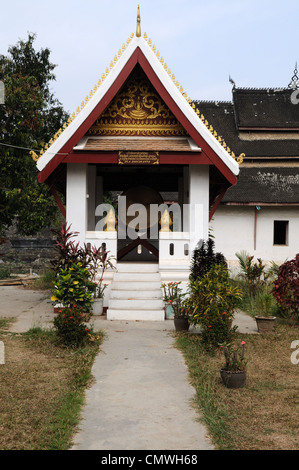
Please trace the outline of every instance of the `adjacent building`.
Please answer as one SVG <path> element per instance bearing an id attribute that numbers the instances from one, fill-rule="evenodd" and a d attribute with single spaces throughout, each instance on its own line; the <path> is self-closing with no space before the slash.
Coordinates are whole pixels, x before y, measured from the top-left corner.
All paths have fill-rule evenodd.
<path id="1" fill-rule="evenodd" d="M 247 89 L 232 87 L 232 102 L 196 102 L 196 106 L 201 110 L 235 152 L 245 153 L 237 185 L 228 189 L 224 196 L 211 223 L 217 250 L 223 252 L 232 266 L 238 263 L 234 253 L 244 250 L 257 258 L 261 258 L 268 263 L 272 261 L 280 263 L 293 258 L 299 250 L 299 102 L 298 78 L 295 71 L 292 84 L 284 89 Z"/>

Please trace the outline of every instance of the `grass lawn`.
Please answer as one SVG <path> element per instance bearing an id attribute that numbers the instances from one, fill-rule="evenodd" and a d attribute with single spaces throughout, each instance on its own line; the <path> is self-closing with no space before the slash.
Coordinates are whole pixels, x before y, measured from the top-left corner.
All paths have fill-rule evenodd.
<path id="1" fill-rule="evenodd" d="M 220 351 L 212 356 L 203 350 L 199 335 L 191 334 L 176 334 L 176 345 L 184 354 L 190 373 L 190 379 L 196 390 L 196 403 L 216 448 L 220 450 L 299 450 L 299 365 L 292 364 L 291 359 L 292 350 L 291 345 L 292 341 L 299 340 L 299 329 L 285 324 L 278 324 L 274 335 L 261 335 L 237 334 L 237 342 L 244 340 L 246 344 L 247 372 L 247 379 L 244 389 L 227 389 L 222 383 L 220 378 L 219 369 L 223 364 L 223 356 Z"/>
<path id="2" fill-rule="evenodd" d="M 279 322 L 273 335 L 253 335 L 237 334 L 237 341 L 245 340 L 246 344 L 246 352 L 248 377 L 244 388 L 236 390 L 228 389 L 221 383 L 219 369 L 223 363 L 223 357 L 220 352 L 212 355 L 204 351 L 199 335 L 190 333 L 186 334 L 175 334 L 177 347 L 181 349 L 186 359 L 190 374 L 190 379 L 196 390 L 196 404 L 200 417 L 206 425 L 216 449 L 223 450 L 299 450 L 299 364 L 292 364 L 291 359 L 292 350 L 291 345 L 292 341 L 299 340 L 299 329 Z M 38 329 L 34 329 L 24 334 L 9 333 L 8 320 L 0 319 L 0 340 L 5 344 L 5 364 L 0 366 L 0 450 L 65 450 L 70 448 L 76 427 L 80 421 L 80 413 L 84 398 L 85 389 L 92 384 L 91 368 L 103 338 L 102 335 L 87 347 L 76 350 L 59 346 L 53 332 Z"/>
<path id="3" fill-rule="evenodd" d="M 98 334 L 96 341 L 85 347 L 77 350 L 58 346 L 54 332 L 37 329 L 33 329 L 24 334 L 14 334 L 8 332 L 7 321 L 1 319 L 0 326 L 0 341 L 3 341 L 5 348 L 5 364 L 0 366 L 0 414 L 1 418 L 0 427 L 0 450 L 65 450 L 71 447 L 72 437 L 80 418 L 80 412 L 84 399 L 84 392 L 91 382 L 91 369 L 95 356 L 98 352 L 102 337 Z"/>

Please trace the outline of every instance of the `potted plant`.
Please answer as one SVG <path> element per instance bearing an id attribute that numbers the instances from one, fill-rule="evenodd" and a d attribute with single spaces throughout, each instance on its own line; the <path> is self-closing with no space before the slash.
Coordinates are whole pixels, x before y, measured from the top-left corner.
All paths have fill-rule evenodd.
<path id="1" fill-rule="evenodd" d="M 107 286 L 108 285 L 103 283 L 103 278 L 102 278 L 98 281 L 100 282 L 95 282 L 95 289 L 93 305 L 93 311 L 94 315 L 102 315 L 103 313 L 104 292 Z"/>
<path id="2" fill-rule="evenodd" d="M 246 371 L 247 361 L 244 356 L 245 348 L 245 341 L 242 341 L 238 347 L 237 347 L 232 344 L 224 344 L 220 346 L 225 358 L 225 363 L 221 369 L 220 367 L 220 374 L 223 384 L 228 388 L 239 388 L 243 387 L 246 381 L 247 375 Z"/>
<path id="3" fill-rule="evenodd" d="M 174 324 L 176 331 L 188 331 L 190 323 L 189 320 L 189 316 L 187 307 L 184 301 L 186 294 L 180 286 L 181 282 L 171 282 L 162 284 L 164 292 L 163 301 L 164 299 L 166 312 L 169 307 L 171 307 L 171 310 L 174 321 Z"/>
<path id="4" fill-rule="evenodd" d="M 191 315 L 190 320 L 192 325 L 199 325 L 202 341 L 207 349 L 218 348 L 218 345 L 230 341 L 233 334 L 236 328 L 231 326 L 234 318 L 234 313 L 242 293 L 230 280 L 228 271 L 225 265 L 220 264 L 218 265 L 213 265 L 209 271 L 203 276 L 191 281 L 189 287 L 190 294 L 187 301 Z"/>
<path id="5" fill-rule="evenodd" d="M 258 313 L 255 317 L 256 322 L 259 333 L 273 333 L 275 324 L 276 317 L 271 315 L 272 308 L 274 299 L 271 294 L 267 293 L 262 293 L 257 297 L 256 302 L 257 313 Z"/>
<path id="6" fill-rule="evenodd" d="M 190 323 L 190 319 L 187 308 L 183 303 L 179 304 L 179 303 L 173 307 L 174 309 L 174 324 L 176 331 L 188 331 L 189 329 Z"/>
<path id="7" fill-rule="evenodd" d="M 108 256 L 108 252 L 102 244 L 99 248 L 92 247 L 88 250 L 89 260 L 89 270 L 93 287 L 93 311 L 94 315 L 103 315 L 104 292 L 108 284 L 103 283 L 104 274 L 107 268 L 113 268 L 112 259 L 114 257 Z M 99 275 L 99 280 L 97 280 Z"/>

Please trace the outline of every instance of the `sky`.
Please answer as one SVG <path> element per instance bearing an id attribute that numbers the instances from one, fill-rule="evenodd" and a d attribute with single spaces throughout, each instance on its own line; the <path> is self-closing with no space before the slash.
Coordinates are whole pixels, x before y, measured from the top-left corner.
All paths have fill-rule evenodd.
<path id="1" fill-rule="evenodd" d="M 33 0 L 0 0 L 0 54 L 7 54 L 8 47 L 17 43 L 20 38 L 26 40 L 28 32 L 36 34 L 35 49 L 50 48 L 50 61 L 57 65 L 55 69 L 56 81 L 52 83 L 52 90 L 67 112 L 72 113 L 94 86 L 128 37 L 136 31 L 137 4 L 140 5 L 142 34 L 147 33 L 188 95 L 193 99 L 223 101 L 232 101 L 232 85 L 229 80 L 230 75 L 238 87 L 279 88 L 288 86 L 297 61 L 299 67 L 299 0 L 138 0 L 53 0 L 49 1 Z"/>

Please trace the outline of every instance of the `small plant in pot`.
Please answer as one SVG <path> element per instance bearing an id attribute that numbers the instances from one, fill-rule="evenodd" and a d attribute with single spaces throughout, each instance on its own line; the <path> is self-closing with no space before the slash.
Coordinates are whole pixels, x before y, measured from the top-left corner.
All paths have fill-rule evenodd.
<path id="1" fill-rule="evenodd" d="M 94 246 L 90 248 L 86 248 L 88 254 L 89 264 L 88 268 L 90 273 L 91 281 L 93 285 L 93 311 L 94 315 L 103 315 L 104 292 L 107 287 L 107 284 L 103 282 L 104 275 L 105 271 L 109 268 L 114 269 L 113 262 L 114 257 L 110 256 L 104 245 L 102 245 L 97 248 Z"/>
<path id="2" fill-rule="evenodd" d="M 174 323 L 176 331 L 188 331 L 190 323 L 189 320 L 189 316 L 187 307 L 185 304 L 185 299 L 186 293 L 183 293 L 183 290 L 180 286 L 181 282 L 169 282 L 162 285 L 164 291 L 164 295 L 163 299 L 166 306 L 170 306 L 172 310 L 173 314 Z"/>
<path id="3" fill-rule="evenodd" d="M 219 346 L 223 352 L 225 359 L 225 363 L 220 370 L 220 374 L 223 384 L 228 388 L 239 388 L 243 387 L 246 381 L 247 375 L 246 369 L 247 361 L 244 354 L 245 352 L 245 341 L 242 341 L 238 347 L 230 343 L 228 344 L 225 343 Z"/>
<path id="4" fill-rule="evenodd" d="M 93 311 L 94 315 L 102 315 L 103 313 L 104 292 L 108 285 L 103 283 L 103 279 L 102 277 L 99 281 L 94 283 L 95 285 L 94 298 L 93 307 Z"/>
<path id="5" fill-rule="evenodd" d="M 256 298 L 256 302 L 257 314 L 255 318 L 257 324 L 258 332 L 263 334 L 266 333 L 273 333 L 275 324 L 276 317 L 271 315 L 272 310 L 274 301 L 274 299 L 272 295 L 268 293 L 262 293 Z"/>

